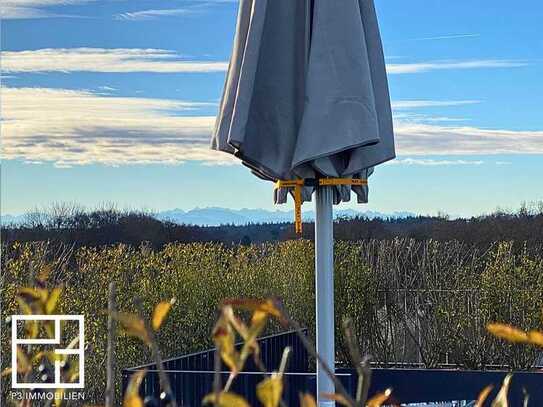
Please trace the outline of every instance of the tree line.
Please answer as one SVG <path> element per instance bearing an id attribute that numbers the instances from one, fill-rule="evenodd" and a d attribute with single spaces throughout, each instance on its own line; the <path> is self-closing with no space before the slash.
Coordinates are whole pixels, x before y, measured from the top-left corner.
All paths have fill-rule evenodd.
<path id="1" fill-rule="evenodd" d="M 106 207 L 88 210 L 69 204 L 55 204 L 45 211 L 28 213 L 22 223 L 3 226 L 2 241 L 6 243 L 17 241 L 22 242 L 47 241 L 71 245 L 75 247 L 108 245 L 121 243 L 134 246 L 144 243 L 154 248 L 160 248 L 169 243 L 216 242 L 227 244 L 247 244 L 290 240 L 298 238 L 291 223 L 264 223 L 260 224 L 209 226 L 183 225 L 157 219 L 153 213 L 145 211 L 119 210 L 114 207 Z M 500 211 L 476 217 L 452 219 L 446 216 L 415 216 L 404 218 L 373 218 L 361 217 L 336 219 L 334 234 L 337 240 L 355 241 L 372 239 L 385 240 L 401 237 L 422 241 L 431 239 L 440 241 L 457 240 L 482 248 L 487 247 L 497 241 L 509 241 L 536 246 L 543 243 L 543 202 L 529 205 L 525 204 L 518 210 L 512 212 Z M 312 239 L 314 234 L 313 222 L 305 222 L 303 238 Z"/>

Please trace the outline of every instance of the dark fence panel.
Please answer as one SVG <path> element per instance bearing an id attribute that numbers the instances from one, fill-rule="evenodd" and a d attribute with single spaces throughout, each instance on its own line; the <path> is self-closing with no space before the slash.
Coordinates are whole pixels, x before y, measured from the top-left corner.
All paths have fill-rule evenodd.
<path id="1" fill-rule="evenodd" d="M 494 384 L 494 395 L 508 372 L 496 371 L 432 370 L 428 369 L 390 369 L 374 368 L 373 373 L 370 396 L 389 387 L 393 388 L 394 400 L 403 403 L 443 401 L 474 400 L 482 389 L 489 384 Z M 309 357 L 295 331 L 259 339 L 263 363 L 271 371 L 279 366 L 283 349 L 290 345 L 293 349 L 285 378 L 284 401 L 290 406 L 299 405 L 298 398 L 300 392 L 316 393 L 316 374 L 309 371 Z M 185 407 L 200 406 L 204 396 L 212 391 L 214 376 L 213 368 L 215 349 L 165 360 L 165 368 L 169 376 L 176 400 Z M 511 406 L 522 406 L 523 388 L 530 394 L 530 405 L 537 406 L 543 405 L 543 372 L 520 372 L 513 375 L 510 393 Z M 244 372 L 240 373 L 232 387 L 232 391 L 243 395 L 253 405 L 258 405 L 255 392 L 256 386 L 267 375 L 259 372 L 253 362 L 249 361 Z M 141 386 L 141 395 L 159 398 L 160 388 L 155 364 L 149 364 L 123 370 L 123 393 L 132 372 L 143 369 L 149 370 Z M 336 369 L 336 374 L 350 393 L 354 395 L 357 381 L 356 372 L 352 369 Z M 229 376 L 225 368 L 220 376 L 224 384 Z"/>
<path id="2" fill-rule="evenodd" d="M 494 384 L 494 389 L 490 399 L 496 394 L 507 372 L 499 371 L 434 370 L 424 369 L 373 369 L 373 378 L 370 393 L 381 391 L 389 387 L 393 388 L 394 398 L 403 403 L 413 402 L 438 401 L 475 400 L 480 391 L 489 384 Z M 523 387 L 529 393 L 531 406 L 543 406 L 543 372 L 518 372 L 513 375 L 510 391 L 510 406 L 523 406 Z"/>
<path id="3" fill-rule="evenodd" d="M 288 372 L 307 372 L 309 367 L 309 359 L 308 354 L 295 330 L 283 333 L 264 337 L 258 339 L 263 364 L 271 371 L 275 370 L 279 367 L 283 351 L 288 345 L 292 350 L 289 359 Z M 190 371 L 214 371 L 214 361 L 215 349 L 211 349 L 204 351 L 198 352 L 174 358 L 163 360 L 165 370 Z M 131 368 L 125 370 L 126 372 L 143 369 L 156 370 L 156 365 L 151 363 Z M 259 372 L 251 357 L 245 365 L 244 370 L 248 372 Z M 302 333 L 307 336 L 307 330 L 303 329 Z M 238 343 L 237 347 L 239 350 L 243 343 Z M 226 371 L 226 365 L 221 367 Z"/>
<path id="4" fill-rule="evenodd" d="M 178 404 L 187 407 L 201 406 L 203 397 L 213 392 L 214 371 L 172 371 L 168 373 L 175 396 Z M 284 377 L 284 386 L 283 399 L 288 406 L 299 406 L 299 394 L 305 392 L 315 394 L 316 388 L 316 375 L 312 373 L 286 373 Z M 256 396 L 256 387 L 267 375 L 259 373 L 244 372 L 237 376 L 230 390 L 245 397 L 250 404 L 256 406 L 260 404 Z M 141 389 L 141 396 L 159 398 L 160 388 L 157 371 L 148 371 Z M 356 380 L 352 372 L 345 372 L 337 375 L 349 392 L 354 393 Z M 221 372 L 221 378 L 223 385 L 228 378 L 229 372 Z M 128 380 L 128 374 L 124 380 Z"/>
<path id="5" fill-rule="evenodd" d="M 164 367 L 168 373 L 176 399 L 185 406 L 200 406 L 202 398 L 211 391 L 214 375 L 214 365 L 215 349 L 213 349 L 165 360 Z M 311 374 L 307 374 L 309 367 L 309 356 L 295 331 L 259 338 L 259 342 L 262 362 L 270 372 L 279 367 L 284 348 L 290 346 L 292 350 L 289 360 L 288 367 L 289 374 L 286 383 L 285 395 L 292 393 L 292 397 L 298 399 L 298 391 L 314 389 L 314 384 L 310 379 Z M 256 397 L 254 393 L 256 384 L 263 380 L 264 376 L 255 365 L 251 357 L 247 362 L 242 373 L 236 378 L 232 389 L 256 403 Z M 124 393 L 129 379 L 133 372 L 144 369 L 148 370 L 141 386 L 141 396 L 159 397 L 160 389 L 155 363 L 122 370 L 122 388 Z M 223 373 L 223 384 L 227 379 L 229 374 Z M 308 334 L 305 329 L 302 334 Z M 224 364 L 221 368 L 226 371 Z M 237 344 L 238 348 L 243 344 Z"/>

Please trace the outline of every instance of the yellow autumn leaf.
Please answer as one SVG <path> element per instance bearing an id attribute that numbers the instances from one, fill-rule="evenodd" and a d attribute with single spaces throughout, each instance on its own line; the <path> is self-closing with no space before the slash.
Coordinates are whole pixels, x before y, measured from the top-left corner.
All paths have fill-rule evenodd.
<path id="1" fill-rule="evenodd" d="M 152 320 L 152 326 L 153 330 L 158 331 L 168 314 L 171 308 L 175 302 L 175 298 L 173 298 L 169 301 L 163 301 L 156 305 L 153 311 Z"/>
<path id="2" fill-rule="evenodd" d="M 538 331 L 533 330 L 528 332 L 526 332 L 512 326 L 505 324 L 493 323 L 495 324 L 487 324 L 487 330 L 492 334 L 498 337 L 509 341 L 515 343 L 523 343 L 535 345 L 543 348 L 543 333 Z"/>
<path id="3" fill-rule="evenodd" d="M 39 351 L 32 356 L 30 360 L 32 365 L 36 364 L 41 361 L 44 357 L 47 357 L 47 352 L 45 351 Z"/>
<path id="4" fill-rule="evenodd" d="M 123 403 L 123 407 L 143 407 L 143 402 L 139 395 L 139 389 L 142 382 L 147 372 L 146 370 L 139 370 L 132 374 L 131 376 L 124 395 Z"/>
<path id="5" fill-rule="evenodd" d="M 69 369 L 67 373 L 66 372 L 67 381 L 71 383 L 72 382 L 76 382 L 79 378 L 79 365 L 76 363 L 72 364 L 71 364 Z"/>
<path id="6" fill-rule="evenodd" d="M 19 347 L 17 347 L 16 356 L 17 354 L 17 364 L 18 372 L 22 373 L 26 373 L 30 371 L 32 368 L 31 362 L 25 352 Z"/>
<path id="7" fill-rule="evenodd" d="M 31 339 L 37 338 L 39 334 L 39 325 L 38 321 L 26 321 L 25 325 L 27 333 L 27 337 Z"/>
<path id="8" fill-rule="evenodd" d="M 483 407 L 484 403 L 489 395 L 493 388 L 493 385 L 487 385 L 479 394 L 477 400 L 474 407 Z"/>
<path id="9" fill-rule="evenodd" d="M 124 313 L 113 313 L 111 316 L 120 322 L 124 330 L 128 335 L 137 337 L 141 339 L 146 343 L 149 343 L 149 337 L 144 321 L 140 317 L 135 314 L 131 313 Z"/>
<path id="10" fill-rule="evenodd" d="M 260 311 L 268 314 L 278 319 L 279 321 L 284 322 L 283 314 L 276 300 L 272 299 L 231 299 L 225 301 L 224 304 L 229 305 L 235 308 L 251 311 Z"/>
<path id="11" fill-rule="evenodd" d="M 314 398 L 311 394 L 305 393 L 304 394 L 300 393 L 299 398 L 300 396 L 300 407 L 317 407 L 316 402 Z"/>
<path id="12" fill-rule="evenodd" d="M 79 372 L 77 371 L 73 373 L 68 375 L 68 382 L 73 383 L 71 382 L 76 382 L 79 378 Z"/>
<path id="13" fill-rule="evenodd" d="M 144 407 L 144 403 L 139 395 L 132 395 L 124 398 L 123 405 L 123 407 Z"/>
<path id="14" fill-rule="evenodd" d="M 53 314 L 55 310 L 60 296 L 62 291 L 62 287 L 55 287 L 49 294 L 45 303 L 45 307 L 44 307 L 46 315 L 47 314 Z"/>
<path id="15" fill-rule="evenodd" d="M 213 404 L 218 407 L 250 407 L 249 403 L 242 397 L 234 393 L 228 392 L 220 392 L 218 396 L 214 393 L 211 393 L 204 397 L 203 404 Z"/>
<path id="16" fill-rule="evenodd" d="M 510 325 L 498 323 L 491 323 L 487 325 L 487 330 L 492 334 L 497 337 L 516 343 L 524 343 L 528 340 L 527 334 L 523 331 L 516 328 Z"/>
<path id="17" fill-rule="evenodd" d="M 18 292 L 21 297 L 37 300 L 41 300 L 47 297 L 46 293 L 44 293 L 42 289 L 39 289 L 31 287 L 21 287 Z"/>
<path id="18" fill-rule="evenodd" d="M 39 325 L 37 320 L 29 320 L 25 321 L 25 325 L 26 335 L 28 339 L 35 339 L 39 334 Z M 22 313 L 26 315 L 30 315 L 34 314 L 32 307 L 28 303 L 24 298 L 17 296 L 16 300 Z"/>
<path id="19" fill-rule="evenodd" d="M 3 377 L 11 375 L 12 371 L 12 369 L 13 368 L 9 367 L 7 368 L 6 368 L 1 372 L 0 377 Z"/>
<path id="20" fill-rule="evenodd" d="M 50 338 L 54 338 L 55 336 L 55 325 L 54 327 L 55 322 L 53 321 L 41 321 L 43 322 L 43 326 L 48 337 Z"/>
<path id="21" fill-rule="evenodd" d="M 220 353 L 221 358 L 226 365 L 230 368 L 233 373 L 237 373 L 240 369 L 240 358 L 235 346 L 235 336 L 231 326 L 221 318 L 215 327 L 213 333 L 213 339 Z"/>
<path id="22" fill-rule="evenodd" d="M 45 352 L 45 355 L 49 361 L 50 361 L 53 365 L 55 361 L 59 361 L 61 362 L 67 360 L 67 355 L 56 353 L 53 351 L 48 351 L 50 352 Z"/>
<path id="23" fill-rule="evenodd" d="M 40 298 L 39 298 L 42 304 L 44 304 L 46 303 L 49 296 L 49 291 L 45 288 L 35 288 L 38 292 L 40 296 Z"/>
<path id="24" fill-rule="evenodd" d="M 260 311 L 254 311 L 251 321 L 251 324 L 247 331 L 243 337 L 244 341 L 240 354 L 241 367 L 246 361 L 252 352 L 257 356 L 260 354 L 260 349 L 258 344 L 257 339 L 264 329 L 269 318 L 267 313 Z"/>
<path id="25" fill-rule="evenodd" d="M 543 332 L 536 331 L 532 330 L 534 331 L 529 331 L 527 334 L 529 344 L 530 343 L 537 346 L 543 347 Z"/>
<path id="26" fill-rule="evenodd" d="M 16 302 L 18 303 L 21 313 L 25 314 L 26 315 L 31 315 L 34 313 L 31 306 L 30 305 L 23 297 L 19 296 L 16 297 Z"/>
<path id="27" fill-rule="evenodd" d="M 530 395 L 524 386 L 522 387 L 523 397 L 524 395 L 523 402 L 523 407 L 527 407 L 529 405 Z"/>
<path id="28" fill-rule="evenodd" d="M 388 399 L 392 393 L 392 389 L 388 388 L 390 389 L 387 389 L 383 392 L 376 395 L 369 400 L 367 402 L 367 407 L 379 407 L 383 405 Z"/>
<path id="29" fill-rule="evenodd" d="M 268 320 L 268 313 L 261 311 L 255 311 L 251 318 L 251 323 L 248 334 L 248 339 L 256 339 L 264 329 L 266 324 Z"/>
<path id="30" fill-rule="evenodd" d="M 496 397 L 493 402 L 492 401 L 491 407 L 508 407 L 508 398 L 507 400 L 509 389 L 510 383 L 512 376 L 512 374 L 508 374 L 504 379 L 501 387 Z"/>
<path id="31" fill-rule="evenodd" d="M 329 400 L 334 401 L 335 401 L 340 404 L 347 407 L 353 407 L 349 401 L 344 396 L 340 394 L 326 393 L 322 393 L 321 396 Z"/>
<path id="32" fill-rule="evenodd" d="M 64 394 L 64 389 L 60 388 L 58 389 L 56 389 L 55 392 L 54 403 L 55 407 L 60 407 L 62 404 L 62 398 Z"/>
<path id="33" fill-rule="evenodd" d="M 264 407 L 277 407 L 281 399 L 282 394 L 283 390 L 283 383 L 282 378 L 279 374 L 275 374 L 271 377 L 266 379 L 258 384 L 256 390 L 257 396 L 260 401 Z"/>
<path id="34" fill-rule="evenodd" d="M 249 334 L 249 330 L 245 323 L 239 318 L 236 316 L 232 307 L 228 305 L 223 305 L 221 308 L 222 318 L 234 328 L 245 341 Z"/>
<path id="35" fill-rule="evenodd" d="M 43 265 L 37 277 L 37 280 L 43 284 L 46 282 L 53 270 L 52 266 L 50 265 Z"/>

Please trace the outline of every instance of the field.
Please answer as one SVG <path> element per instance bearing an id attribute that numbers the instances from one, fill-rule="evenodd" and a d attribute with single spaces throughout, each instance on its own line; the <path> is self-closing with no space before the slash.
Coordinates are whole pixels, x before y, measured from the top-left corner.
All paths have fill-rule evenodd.
<path id="1" fill-rule="evenodd" d="M 374 362 L 384 366 L 402 364 L 432 366 L 454 365 L 465 368 L 491 368 L 504 365 L 525 370 L 541 362 L 535 349 L 524 346 L 507 344 L 491 337 L 485 331 L 485 323 L 493 321 L 507 322 L 526 329 L 542 329 L 541 310 L 543 306 L 543 255 L 540 247 L 519 247 L 507 242 L 498 242 L 483 250 L 457 241 L 419 240 L 401 239 L 336 242 L 336 303 L 337 327 L 343 317 L 351 317 L 364 352 L 372 355 Z M 147 310 L 161 300 L 175 297 L 177 302 L 160 333 L 159 342 L 165 358 L 211 347 L 210 333 L 220 300 L 230 297 L 280 297 L 291 316 L 314 333 L 313 243 L 305 239 L 283 242 L 254 245 L 227 245 L 216 243 L 169 244 L 157 250 L 143 244 L 137 248 L 125 245 L 71 248 L 66 245 L 39 243 L 13 243 L 3 248 L 2 265 L 3 274 L 2 307 L 6 316 L 16 311 L 15 295 L 17 288 L 32 284 L 33 277 L 45 269 L 50 271 L 49 285 L 64 287 L 58 311 L 69 314 L 80 313 L 86 315 L 87 335 L 87 401 L 102 401 L 105 384 L 106 324 L 107 288 L 110 281 L 117 282 L 119 310 L 134 310 L 133 298 L 142 297 Z M 149 351 L 134 338 L 122 336 L 118 339 L 117 354 L 118 369 L 150 361 Z M 338 358 L 346 361 L 346 349 L 338 329 Z M 8 330 L 2 329 L 3 352 L 9 352 Z"/>

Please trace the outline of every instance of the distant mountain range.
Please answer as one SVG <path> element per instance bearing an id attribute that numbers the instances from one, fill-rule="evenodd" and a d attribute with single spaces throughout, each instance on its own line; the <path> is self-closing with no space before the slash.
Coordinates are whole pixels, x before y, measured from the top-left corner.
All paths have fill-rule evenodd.
<path id="1" fill-rule="evenodd" d="M 288 211 L 256 209 L 232 209 L 216 207 L 208 207 L 206 208 L 197 208 L 186 211 L 180 209 L 176 209 L 157 212 L 154 216 L 158 219 L 164 221 L 170 221 L 179 224 L 206 226 L 233 225 L 245 225 L 251 223 L 270 223 L 293 222 L 294 217 L 293 210 Z M 347 217 L 345 218 L 353 218 L 359 216 L 363 216 L 371 219 L 376 218 L 404 218 L 417 215 L 410 212 L 401 212 L 383 213 L 375 211 L 358 211 L 351 209 L 343 209 L 334 211 L 335 218 Z M 25 215 L 12 215 L 6 214 L 1 217 L 3 225 L 16 224 L 23 223 Z M 313 220 L 315 215 L 314 211 L 307 211 L 302 214 L 304 221 L 309 221 Z"/>
<path id="2" fill-rule="evenodd" d="M 20 224 L 24 222 L 25 215 L 18 215 L 2 214 L 1 217 L 1 224 L 4 225 L 9 225 Z"/>
<path id="3" fill-rule="evenodd" d="M 187 211 L 176 209 L 160 212 L 155 216 L 161 220 L 165 220 L 180 224 L 186 224 L 206 226 L 215 226 L 228 224 L 239 225 L 245 225 L 251 223 L 270 223 L 293 222 L 294 216 L 293 210 L 287 211 L 275 210 L 275 211 L 260 209 L 232 209 L 216 207 L 209 207 L 205 208 L 197 208 Z M 386 218 L 390 217 L 399 218 L 403 218 L 416 215 L 409 212 L 394 212 L 389 214 L 373 211 L 358 211 L 350 209 L 336 210 L 334 214 L 336 218 L 344 217 L 353 218 L 357 216 L 364 216 L 371 219 L 376 218 Z M 303 220 L 310 221 L 314 219 L 315 215 L 314 211 L 306 211 L 302 213 Z"/>

